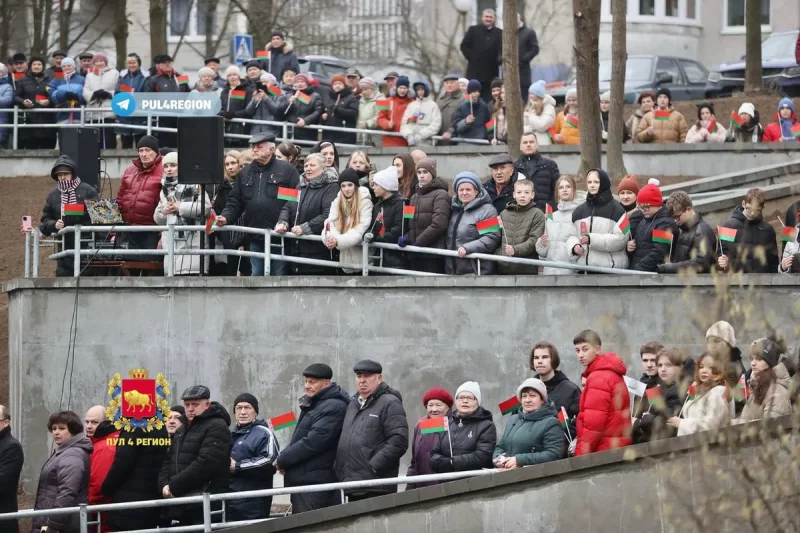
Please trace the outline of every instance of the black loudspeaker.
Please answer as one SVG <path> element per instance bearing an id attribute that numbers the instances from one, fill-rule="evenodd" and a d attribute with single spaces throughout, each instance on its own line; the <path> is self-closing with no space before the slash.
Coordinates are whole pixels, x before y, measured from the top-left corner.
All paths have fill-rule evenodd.
<path id="1" fill-rule="evenodd" d="M 58 144 L 61 155 L 68 155 L 77 165 L 77 176 L 84 182 L 90 185 L 99 191 L 100 157 L 100 131 L 96 128 L 78 128 L 67 127 L 58 129 Z"/>
<path id="2" fill-rule="evenodd" d="M 216 184 L 222 181 L 223 171 L 224 130 L 222 117 L 215 116 L 211 117 L 201 117 L 179 118 L 177 123 L 178 133 L 177 149 L 179 156 L 179 164 L 178 177 L 180 183 L 195 184 Z"/>

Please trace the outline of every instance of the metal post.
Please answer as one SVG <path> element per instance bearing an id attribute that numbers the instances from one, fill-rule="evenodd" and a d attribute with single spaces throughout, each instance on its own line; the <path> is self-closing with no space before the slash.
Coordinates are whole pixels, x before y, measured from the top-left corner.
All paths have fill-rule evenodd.
<path id="1" fill-rule="evenodd" d="M 271 233 L 269 229 L 264 229 L 264 276 L 271 276 Z M 281 255 L 283 255 L 283 248 L 281 248 Z M 283 243 L 283 239 L 281 237 L 281 243 Z"/>
<path id="2" fill-rule="evenodd" d="M 30 278 L 31 266 L 30 262 L 31 260 L 31 231 L 25 231 L 25 244 L 24 267 L 24 278 Z"/>
<path id="3" fill-rule="evenodd" d="M 477 273 L 479 277 L 481 274 L 481 268 L 480 259 L 477 259 Z"/>
<path id="4" fill-rule="evenodd" d="M 209 533 L 212 531 L 211 526 L 211 507 L 210 494 L 207 492 L 203 492 L 203 518 L 204 532 Z"/>
<path id="5" fill-rule="evenodd" d="M 149 112 L 147 115 L 146 122 L 146 128 L 147 126 L 146 133 L 149 137 L 150 136 L 152 135 L 152 116 Z"/>
<path id="6" fill-rule="evenodd" d="M 12 141 L 12 148 L 16 151 L 18 148 L 18 142 L 19 128 L 18 130 L 19 122 L 19 109 L 14 105 L 13 112 L 13 118 Z"/>
<path id="7" fill-rule="evenodd" d="M 368 266 L 369 258 L 369 245 L 367 241 L 362 241 L 362 276 L 369 276 L 369 264 Z"/>
<path id="8" fill-rule="evenodd" d="M 40 234 L 38 228 L 33 229 L 33 257 L 32 278 L 38 278 L 39 266 L 39 256 L 40 238 Z"/>
<path id="9" fill-rule="evenodd" d="M 85 126 L 85 106 L 81 106 L 80 109 L 80 124 L 81 126 Z"/>
<path id="10" fill-rule="evenodd" d="M 174 276 L 174 224 L 168 224 L 168 232 L 167 255 L 167 276 L 170 277 Z"/>
<path id="11" fill-rule="evenodd" d="M 82 502 L 79 506 L 80 509 L 79 514 L 80 529 L 80 533 L 88 533 L 88 517 L 87 504 Z"/>
<path id="12" fill-rule="evenodd" d="M 74 277 L 80 277 L 80 253 L 81 245 L 80 241 L 81 237 L 81 226 L 76 224 L 75 229 L 74 238 L 73 259 Z"/>
<path id="13" fill-rule="evenodd" d="M 285 122 L 283 122 L 282 127 L 282 137 L 285 141 L 288 138 L 287 123 Z"/>
<path id="14" fill-rule="evenodd" d="M 346 503 L 346 498 L 345 491 L 342 489 L 340 489 L 341 501 L 342 504 Z"/>

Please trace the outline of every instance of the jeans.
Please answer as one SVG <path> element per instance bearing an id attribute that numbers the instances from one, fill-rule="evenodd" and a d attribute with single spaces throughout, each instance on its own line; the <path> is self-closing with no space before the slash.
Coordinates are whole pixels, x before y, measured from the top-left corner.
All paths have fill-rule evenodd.
<path id="1" fill-rule="evenodd" d="M 264 276 L 264 259 L 260 257 L 250 257 L 251 271 L 251 276 Z M 286 263 L 282 261 L 276 261 L 274 260 L 270 262 L 270 276 L 286 276 Z M 264 253 L 265 249 L 263 241 L 257 241 L 255 240 L 250 242 L 250 251 L 257 253 Z"/>

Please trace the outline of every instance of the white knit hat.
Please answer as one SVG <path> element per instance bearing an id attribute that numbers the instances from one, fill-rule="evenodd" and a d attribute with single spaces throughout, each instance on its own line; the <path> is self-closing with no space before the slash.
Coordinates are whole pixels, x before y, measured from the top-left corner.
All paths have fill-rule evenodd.
<path id="1" fill-rule="evenodd" d="M 398 172 L 397 167 L 391 166 L 376 173 L 374 177 L 374 182 L 386 190 L 392 192 L 396 192 L 399 188 Z"/>
<path id="2" fill-rule="evenodd" d="M 707 330 L 706 339 L 712 336 L 720 338 L 732 347 L 736 346 L 735 334 L 732 325 L 724 321 L 718 321 Z"/>
<path id="3" fill-rule="evenodd" d="M 228 66 L 225 72 L 226 79 L 229 75 L 234 74 L 241 76 L 241 72 L 239 67 L 236 65 L 232 65 Z"/>
<path id="4" fill-rule="evenodd" d="M 167 164 L 172 163 L 177 165 L 178 163 L 178 152 L 176 151 L 172 151 L 162 157 L 162 164 Z"/>
<path id="5" fill-rule="evenodd" d="M 751 103 L 746 102 L 742 104 L 741 103 L 740 109 L 739 107 L 738 114 L 740 114 L 745 113 L 752 117 L 756 116 L 755 115 L 755 108 L 753 104 Z"/>
<path id="6" fill-rule="evenodd" d="M 457 399 L 461 392 L 468 392 L 474 395 L 477 400 L 478 405 L 482 404 L 481 403 L 481 392 L 480 387 L 478 383 L 473 381 L 467 381 L 458 387 L 456 391 L 455 398 Z"/>
<path id="7" fill-rule="evenodd" d="M 547 402 L 548 397 L 547 394 L 547 390 L 545 385 L 540 379 L 534 378 L 528 378 L 518 387 L 517 392 L 517 398 L 521 401 L 521 397 L 523 389 L 532 389 L 539 393 L 542 398 L 543 402 Z"/>

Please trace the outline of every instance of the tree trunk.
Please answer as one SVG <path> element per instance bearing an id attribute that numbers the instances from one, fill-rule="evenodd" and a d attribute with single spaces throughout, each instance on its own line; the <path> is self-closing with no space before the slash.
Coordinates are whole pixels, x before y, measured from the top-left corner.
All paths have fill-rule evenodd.
<path id="1" fill-rule="evenodd" d="M 761 42 L 761 16 L 762 0 L 746 0 L 745 5 L 746 47 L 746 62 L 745 85 L 745 92 L 748 93 L 758 92 L 762 90 L 762 65 Z"/>
<path id="2" fill-rule="evenodd" d="M 588 171 L 601 166 L 601 136 L 599 98 L 599 52 L 600 2 L 596 0 L 573 0 L 576 68 L 577 72 L 577 90 L 578 94 L 581 159 L 579 176 L 584 177 Z"/>
<path id="3" fill-rule="evenodd" d="M 150 43 L 151 53 L 151 62 L 156 55 L 168 53 L 166 9 L 165 0 L 149 0 Z"/>
<path id="4" fill-rule="evenodd" d="M 519 42 L 517 0 L 504 0 L 503 7 L 503 25 L 504 29 L 502 38 L 503 58 L 502 63 L 505 93 L 505 107 L 507 131 L 507 144 L 510 155 L 515 158 L 520 157 L 520 140 L 522 133 L 523 125 L 519 73 Z"/>
<path id="5" fill-rule="evenodd" d="M 114 5 L 114 21 L 113 34 L 115 42 L 116 52 L 116 66 L 117 70 L 124 70 L 126 66 L 127 51 L 128 25 L 126 10 L 127 8 L 127 0 L 115 0 Z"/>
<path id="6" fill-rule="evenodd" d="M 606 163 L 611 179 L 621 179 L 626 173 L 622 151 L 623 141 L 625 79 L 627 54 L 626 43 L 626 24 L 627 0 L 611 0 L 612 30 L 612 60 L 611 83 L 611 104 L 609 113 L 608 134 L 606 154 L 607 161 Z"/>
<path id="7" fill-rule="evenodd" d="M 59 49 L 68 52 L 69 38 L 69 28 L 70 18 L 68 15 L 68 9 L 66 3 L 67 0 L 59 0 Z"/>
<path id="8" fill-rule="evenodd" d="M 0 17 L 2 17 L 0 20 L 0 58 L 6 58 L 10 57 L 9 48 L 11 37 L 10 31 L 11 23 L 15 13 L 15 10 L 10 7 L 10 0 L 2 0 L 0 3 Z"/>
<path id="9" fill-rule="evenodd" d="M 254 55 L 258 50 L 262 50 L 268 44 L 272 30 L 273 4 L 273 0 L 250 0 L 249 4 L 248 23 L 248 31 L 253 37 L 253 49 Z"/>
<path id="10" fill-rule="evenodd" d="M 206 7 L 204 32 L 205 40 L 205 57 L 210 57 L 216 55 L 216 47 L 213 33 L 214 27 L 213 28 L 214 14 L 216 12 L 218 1 L 216 0 L 207 0 L 205 6 Z"/>

